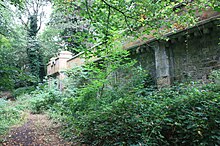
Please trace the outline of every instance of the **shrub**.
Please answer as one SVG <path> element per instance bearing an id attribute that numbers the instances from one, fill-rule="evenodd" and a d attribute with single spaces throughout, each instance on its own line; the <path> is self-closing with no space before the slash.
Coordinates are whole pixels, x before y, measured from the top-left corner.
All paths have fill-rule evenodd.
<path id="1" fill-rule="evenodd" d="M 35 87 L 33 86 L 29 86 L 25 87 L 21 87 L 16 89 L 13 93 L 14 97 L 16 97 L 21 96 L 21 95 L 30 93 L 35 90 Z"/>
<path id="2" fill-rule="evenodd" d="M 54 104 L 56 104 L 60 102 L 61 100 L 62 95 L 61 95 L 60 91 L 51 89 L 49 90 L 39 92 L 41 93 L 37 92 L 36 94 L 32 94 L 33 98 L 33 99 L 30 100 L 31 108 L 31 112 L 36 114 L 38 113 L 42 113 L 47 110 L 53 108 Z"/>
<path id="3" fill-rule="evenodd" d="M 70 136 L 73 137 L 73 132 L 74 132 L 79 141 L 91 145 L 153 145 L 219 145 L 220 131 L 220 95 L 215 84 L 211 84 L 203 86 L 197 84 L 186 85 L 182 85 L 166 89 L 159 91 L 155 91 L 147 96 L 137 96 L 136 94 L 124 93 L 123 96 L 114 99 L 110 102 L 107 97 L 97 100 L 86 100 L 82 98 L 69 98 L 65 103 L 65 111 L 69 110 L 68 114 L 66 111 L 66 136 Z"/>
<path id="4" fill-rule="evenodd" d="M 110 104 L 105 106 L 101 109 L 97 111 L 91 111 L 84 115 L 79 119 L 75 123 L 79 133 L 79 137 L 82 143 L 93 145 L 128 145 L 142 143 L 155 144 L 158 140 L 162 138 L 162 136 L 160 133 L 160 128 L 161 130 L 160 124 L 165 114 L 162 107 L 159 106 L 151 100 L 136 97 L 128 96 L 115 101 Z"/>
<path id="5" fill-rule="evenodd" d="M 170 98 L 166 99 L 167 115 L 164 119 L 161 125 L 162 129 L 161 133 L 165 138 L 166 142 L 170 145 L 220 145 L 220 117 L 218 116 L 220 113 L 220 94 L 217 92 L 211 90 L 214 88 L 209 85 L 199 89 L 198 88 L 190 89 L 190 92 L 185 92 L 174 98 Z M 210 85 L 215 86 L 216 85 Z"/>

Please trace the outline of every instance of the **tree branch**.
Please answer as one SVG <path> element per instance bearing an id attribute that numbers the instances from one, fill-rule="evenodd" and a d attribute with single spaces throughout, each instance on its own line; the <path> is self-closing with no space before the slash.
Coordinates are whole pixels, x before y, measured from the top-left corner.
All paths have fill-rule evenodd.
<path id="1" fill-rule="evenodd" d="M 108 5 L 108 10 L 107 23 L 105 35 L 105 40 L 107 40 L 108 35 L 109 25 L 110 21 L 109 23 L 111 12 L 111 10 L 109 6 Z"/>
<path id="2" fill-rule="evenodd" d="M 39 23 L 40 23 L 38 28 L 37 31 L 37 33 L 40 29 L 42 24 L 42 16 L 40 14 Z"/>
<path id="3" fill-rule="evenodd" d="M 22 19 L 21 15 L 19 18 L 21 21 L 23 25 L 25 25 L 25 28 L 28 29 L 29 18 L 28 20 L 25 24 L 25 21 Z"/>
<path id="4" fill-rule="evenodd" d="M 93 21 L 91 16 L 88 4 L 88 2 L 89 1 L 85 0 L 86 8 L 86 10 L 88 14 L 89 18 L 91 21 L 92 22 Z"/>
<path id="5" fill-rule="evenodd" d="M 123 15 L 124 17 L 136 20 L 136 21 L 138 20 L 133 17 L 126 15 L 125 12 L 124 12 L 121 10 L 111 5 L 104 0 L 100 0 L 107 5 L 109 7 L 117 11 Z"/>
<path id="6" fill-rule="evenodd" d="M 28 0 L 27 0 L 24 3 L 26 11 L 28 12 L 28 16 L 31 16 L 31 12 L 29 11 L 29 6 L 28 5 L 31 5 L 28 3 Z M 28 5 L 27 5 L 28 4 Z"/>

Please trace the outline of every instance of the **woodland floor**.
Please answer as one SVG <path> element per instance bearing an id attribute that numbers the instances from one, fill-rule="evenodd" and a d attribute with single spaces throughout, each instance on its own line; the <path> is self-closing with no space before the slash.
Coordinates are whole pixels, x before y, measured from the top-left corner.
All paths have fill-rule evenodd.
<path id="1" fill-rule="evenodd" d="M 23 125 L 17 126 L 12 127 L 12 128 L 8 134 L 4 137 L 4 142 L 0 143 L 0 146 L 67 146 L 74 145 L 76 144 L 65 142 L 59 135 L 59 125 L 54 123 L 50 120 L 48 119 L 46 115 L 38 114 L 28 114 L 27 116 L 27 120 Z"/>

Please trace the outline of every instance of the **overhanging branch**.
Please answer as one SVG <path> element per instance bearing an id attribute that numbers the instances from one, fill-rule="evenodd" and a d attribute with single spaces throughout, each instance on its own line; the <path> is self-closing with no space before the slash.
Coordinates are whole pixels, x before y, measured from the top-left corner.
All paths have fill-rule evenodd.
<path id="1" fill-rule="evenodd" d="M 136 20 L 138 20 L 133 17 L 126 15 L 126 13 L 119 9 L 111 5 L 104 0 L 100 0 L 107 5 L 109 7 L 117 11 L 123 15 L 124 17 Z"/>

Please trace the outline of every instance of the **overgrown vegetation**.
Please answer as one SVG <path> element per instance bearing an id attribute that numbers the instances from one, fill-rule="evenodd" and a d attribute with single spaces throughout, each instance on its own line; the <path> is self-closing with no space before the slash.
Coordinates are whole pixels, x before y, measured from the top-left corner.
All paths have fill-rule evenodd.
<path id="1" fill-rule="evenodd" d="M 10 126 L 16 123 L 17 121 L 20 117 L 20 115 L 17 109 L 9 105 L 9 103 L 6 103 L 8 102 L 2 99 L 0 99 L 0 115 L 1 113 L 0 123 L 1 127 L 0 125 L 0 135 L 3 135 L 4 134 L 7 129 L 8 131 L 9 126 Z"/>
<path id="2" fill-rule="evenodd" d="M 164 39 L 163 34 L 169 30 L 177 30 L 176 25 L 184 28 L 194 25 L 198 19 L 193 16 L 199 11 L 210 7 L 219 12 L 219 1 L 209 1 L 199 0 L 190 2 L 181 0 L 174 1 L 166 0 L 162 1 L 142 0 L 118 0 L 74 1 L 70 0 L 66 1 L 53 0 L 53 13 L 45 31 L 40 34 L 40 23 L 43 13 L 40 9 L 46 5 L 47 1 L 21 0 L 1 0 L 0 6 L 0 91 L 11 91 L 16 98 L 17 102 L 11 102 L 0 98 L 0 134 L 4 134 L 11 126 L 25 119 L 24 111 L 29 110 L 34 114 L 45 113 L 62 124 L 63 129 L 62 135 L 70 141 L 77 141 L 82 144 L 95 145 L 214 145 L 220 145 L 220 74 L 219 70 L 213 71 L 210 77 L 211 81 L 207 84 L 193 82 L 177 84 L 169 88 L 157 89 L 153 79 L 147 71 L 137 66 L 135 61 L 129 58 L 129 53 L 122 48 L 125 42 L 144 36 L 151 35 L 159 39 Z M 68 49 L 74 53 L 84 51 L 85 64 L 64 73 L 69 77 L 62 81 L 66 85 L 62 93 L 55 85 L 49 87 L 47 83 L 36 86 L 39 82 L 43 82 L 44 69 L 43 65 L 60 49 L 64 50 Z M 11 13 L 13 5 L 18 7 L 15 11 L 20 13 L 19 17 Z M 13 21 L 15 17 L 20 23 Z M 22 20 L 22 15 L 27 21 Z M 182 6 L 185 10 L 181 11 Z M 92 62 L 94 58 L 98 59 Z"/>
<path id="3" fill-rule="evenodd" d="M 48 111 L 52 118 L 54 118 L 63 124 L 63 130 L 62 135 L 70 140 L 92 145 L 182 145 L 219 145 L 220 119 L 218 115 L 220 114 L 220 101 L 219 86 L 214 83 L 204 84 L 193 82 L 175 85 L 175 86 L 158 90 L 152 84 L 145 82 L 150 80 L 149 76 L 140 68 L 132 68 L 133 64 L 132 62 L 129 67 L 128 63 L 118 66 L 112 65 L 112 71 L 107 78 L 105 72 L 101 72 L 99 67 L 89 65 L 82 68 L 74 69 L 67 73 L 71 75 L 72 79 L 68 79 L 67 88 L 63 95 L 57 93 L 57 91 L 42 92 L 36 95 L 40 98 L 35 102 L 32 109 L 35 113 Z M 124 70 L 118 74 L 118 80 L 115 75 L 119 71 Z M 103 66 L 102 70 L 107 69 Z M 128 74 L 126 70 L 130 72 Z"/>
<path id="4" fill-rule="evenodd" d="M 63 128 L 62 135 L 68 139 L 73 141 L 77 141 L 91 145 L 180 145 L 189 145 L 193 144 L 198 145 L 219 145 L 220 131 L 220 119 L 218 115 L 220 114 L 220 97 L 219 86 L 214 83 L 204 85 L 199 83 L 192 82 L 183 84 L 179 84 L 170 88 L 165 88 L 159 91 L 151 86 L 145 87 L 141 69 L 134 69 L 133 72 L 137 75 L 129 79 L 125 76 L 126 82 L 139 79 L 135 85 L 131 85 L 127 88 L 116 85 L 112 88 L 104 88 L 102 97 L 97 97 L 98 90 L 91 92 L 91 84 L 84 85 L 80 85 L 83 90 L 77 91 L 77 87 L 67 90 L 65 94 L 60 94 L 60 91 L 52 89 L 48 90 L 47 86 L 35 91 L 30 95 L 23 96 L 18 99 L 16 106 L 6 100 L 1 100 L 1 121 L 1 135 L 12 125 L 25 119 L 25 115 L 22 115 L 24 110 L 28 109 L 35 113 L 39 113 L 46 112 L 55 120 L 63 124 Z"/>
<path id="5" fill-rule="evenodd" d="M 27 96 L 23 95 L 15 102 L 5 100 L 7 99 L 1 98 L 0 101 L 0 113 L 1 117 L 0 117 L 0 141 L 1 141 L 3 137 L 1 137 L 2 136 L 8 131 L 11 126 L 18 124 L 24 121 L 26 117 L 26 116 L 24 111 L 28 110 L 29 104 L 30 106 L 29 102 L 30 96 L 26 95 Z"/>

